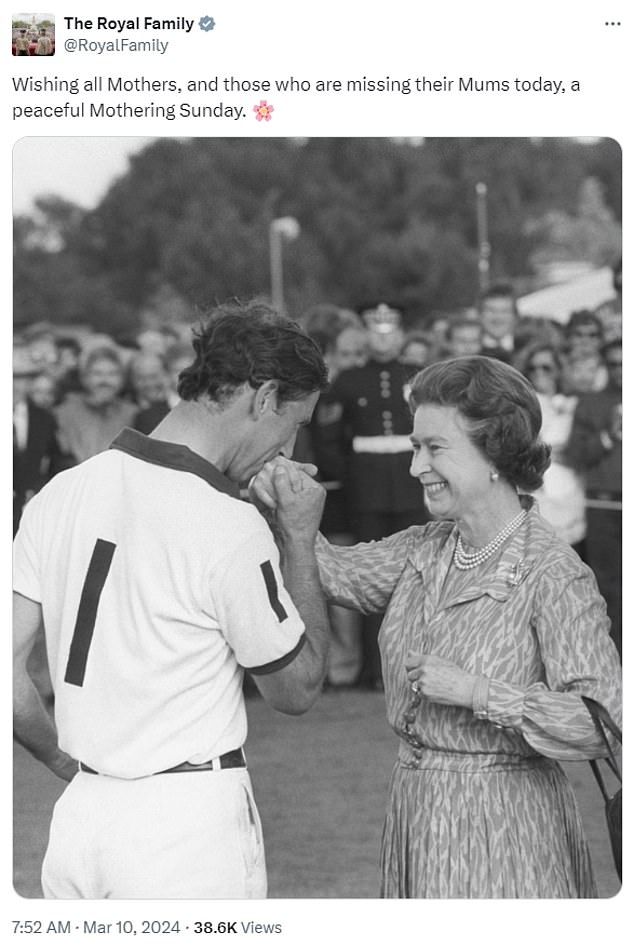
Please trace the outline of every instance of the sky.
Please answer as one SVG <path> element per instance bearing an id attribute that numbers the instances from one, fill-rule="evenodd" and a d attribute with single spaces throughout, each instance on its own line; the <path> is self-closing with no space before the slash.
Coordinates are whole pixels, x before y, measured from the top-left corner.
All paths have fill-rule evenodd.
<path id="1" fill-rule="evenodd" d="M 148 137 L 132 137 L 25 137 L 15 143 L 13 153 L 13 205 L 15 214 L 28 214 L 33 210 L 35 197 L 53 194 L 63 197 L 87 209 L 95 206 L 116 178 L 124 174 L 128 166 L 128 158 L 155 139 Z"/>
<path id="2" fill-rule="evenodd" d="M 149 137 L 109 137 L 25 137 L 16 142 L 13 153 L 13 207 L 16 214 L 30 213 L 34 206 L 34 200 L 37 196 L 54 194 L 65 198 L 87 209 L 95 206 L 115 179 L 125 173 L 130 155 L 136 153 L 156 138 Z M 586 138 L 580 140 L 591 142 L 597 138 Z"/>
<path id="3" fill-rule="evenodd" d="M 27 13 L 12 13 L 12 21 L 20 21 L 31 22 L 34 16 L 36 23 L 44 19 L 55 21 L 55 17 L 53 13 L 47 12 L 40 13 L 31 11 Z"/>

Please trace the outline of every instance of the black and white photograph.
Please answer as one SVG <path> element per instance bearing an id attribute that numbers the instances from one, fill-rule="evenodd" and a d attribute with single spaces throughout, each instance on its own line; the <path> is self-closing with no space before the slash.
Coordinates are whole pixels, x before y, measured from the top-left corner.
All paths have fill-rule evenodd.
<path id="1" fill-rule="evenodd" d="M 621 887 L 622 568 L 622 153 L 610 138 L 225 138 L 23 137 L 14 145 L 13 474 L 13 885 L 23 899 L 203 900 L 312 899 L 546 900 L 612 898 Z"/>

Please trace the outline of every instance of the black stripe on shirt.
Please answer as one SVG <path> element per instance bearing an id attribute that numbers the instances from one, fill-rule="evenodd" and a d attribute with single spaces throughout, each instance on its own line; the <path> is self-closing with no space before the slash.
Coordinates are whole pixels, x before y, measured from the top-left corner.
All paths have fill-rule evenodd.
<path id="1" fill-rule="evenodd" d="M 272 608 L 280 623 L 287 619 L 288 615 L 279 598 L 277 582 L 275 576 L 270 560 L 267 560 L 259 565 L 263 576 L 269 599 Z"/>
<path id="2" fill-rule="evenodd" d="M 64 679 L 67 683 L 81 687 L 84 681 L 88 655 L 95 626 L 99 602 L 116 547 L 114 543 L 101 539 L 97 539 L 83 586 Z"/>

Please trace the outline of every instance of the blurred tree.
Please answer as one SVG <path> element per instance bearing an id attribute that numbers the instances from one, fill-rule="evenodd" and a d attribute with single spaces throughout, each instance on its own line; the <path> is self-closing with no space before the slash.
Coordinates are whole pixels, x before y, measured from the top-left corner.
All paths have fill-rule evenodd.
<path id="1" fill-rule="evenodd" d="M 524 228 L 537 244 L 530 256 L 530 263 L 534 269 L 560 262 L 584 262 L 594 266 L 612 265 L 620 258 L 622 243 L 621 228 L 613 212 L 605 202 L 603 186 L 596 177 L 588 177 L 581 184 L 576 213 L 571 214 L 561 210 L 550 210 L 538 218 L 527 220 Z"/>
<path id="2" fill-rule="evenodd" d="M 36 203 L 36 212 L 33 217 L 17 216 L 14 222 L 14 324 L 20 327 L 40 321 L 63 325 L 87 324 L 107 330 L 118 331 L 133 319 L 133 311 L 123 299 L 116 298 L 110 273 L 106 271 L 88 272 L 85 265 L 83 234 L 86 212 L 70 202 L 56 197 L 42 197 Z"/>
<path id="3" fill-rule="evenodd" d="M 41 199 L 32 217 L 15 220 L 16 321 L 83 322 L 132 334 L 141 324 L 181 318 L 232 296 L 266 296 L 269 292 L 269 224 L 277 217 L 291 215 L 301 224 L 299 238 L 284 245 L 285 294 L 289 311 L 297 316 L 315 302 L 328 301 L 354 307 L 386 299 L 402 307 L 410 323 L 430 312 L 471 305 L 477 296 L 477 247 L 475 187 L 480 180 L 487 184 L 492 279 L 526 280 L 549 253 L 583 249 L 591 261 L 602 262 L 619 243 L 621 156 L 618 144 L 606 138 L 585 144 L 575 139 L 409 139 L 365 138 L 263 139 L 156 139 L 131 160 L 128 172 L 115 182 L 95 209 L 87 212 L 58 198 Z"/>

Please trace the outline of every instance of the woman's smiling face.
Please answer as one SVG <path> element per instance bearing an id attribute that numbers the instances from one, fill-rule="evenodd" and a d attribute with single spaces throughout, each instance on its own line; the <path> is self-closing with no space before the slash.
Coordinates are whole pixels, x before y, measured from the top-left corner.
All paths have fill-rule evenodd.
<path id="1" fill-rule="evenodd" d="M 457 408 L 430 403 L 419 406 L 415 412 L 413 431 L 410 438 L 413 446 L 413 456 L 409 473 L 423 484 L 425 504 L 435 518 L 458 520 L 482 505 L 491 494 L 491 474 L 493 466 L 483 453 L 472 443 L 467 431 L 469 422 Z"/>

